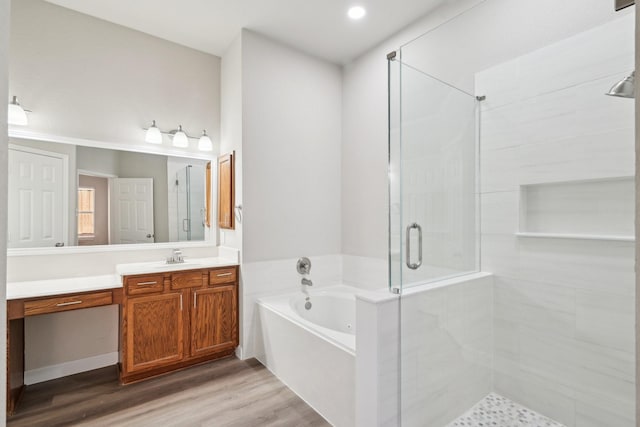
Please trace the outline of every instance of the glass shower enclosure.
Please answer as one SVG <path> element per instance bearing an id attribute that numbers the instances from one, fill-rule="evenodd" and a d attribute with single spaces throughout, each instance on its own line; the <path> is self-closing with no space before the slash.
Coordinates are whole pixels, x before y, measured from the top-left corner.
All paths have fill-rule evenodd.
<path id="1" fill-rule="evenodd" d="M 636 425 L 636 344 L 634 204 L 635 198 L 634 136 L 636 131 L 633 101 L 606 95 L 614 84 L 630 76 L 635 66 L 635 15 L 630 12 L 614 12 L 612 8 L 587 16 L 586 9 L 579 19 L 563 9 L 561 19 L 551 19 L 547 10 L 514 2 L 507 11 L 506 3 L 487 0 L 387 55 L 389 115 L 389 291 L 397 296 L 397 338 L 393 359 L 398 375 L 397 426 L 422 427 L 544 425 L 558 427 L 631 427 Z M 468 33 L 489 16 L 492 20 L 472 37 Z"/>
<path id="2" fill-rule="evenodd" d="M 204 240 L 205 235 L 205 208 L 204 204 L 205 196 L 205 171 L 203 167 L 195 165 L 189 165 L 180 169 L 176 174 L 177 219 L 176 224 L 173 225 L 177 231 L 178 241 L 195 241 Z"/>

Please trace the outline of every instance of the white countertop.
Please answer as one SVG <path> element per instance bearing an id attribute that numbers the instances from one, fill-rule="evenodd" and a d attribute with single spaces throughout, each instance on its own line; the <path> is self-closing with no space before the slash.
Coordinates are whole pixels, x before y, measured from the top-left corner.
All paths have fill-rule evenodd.
<path id="1" fill-rule="evenodd" d="M 107 275 L 92 276 L 44 280 L 17 282 L 7 282 L 7 300 L 42 297 L 56 295 L 72 293 L 87 292 L 97 290 L 109 289 L 122 287 L 121 277 L 116 274 L 111 274 Z"/>
<path id="2" fill-rule="evenodd" d="M 133 263 L 122 264 L 116 265 L 116 272 L 122 276 L 128 275 L 160 273 L 175 271 L 232 266 L 238 265 L 237 260 L 219 257 L 212 257 L 210 258 L 185 258 L 185 262 L 176 264 L 168 264 L 164 261 L 153 262 Z"/>
<path id="3" fill-rule="evenodd" d="M 239 265 L 236 259 L 218 257 L 210 258 L 187 258 L 184 263 L 176 264 L 167 264 L 163 261 L 138 263 L 116 264 L 116 273 L 105 275 L 66 278 L 15 282 L 7 282 L 7 300 L 42 297 L 48 296 L 118 288 L 122 287 L 122 276 L 126 275 L 160 273 L 172 271 L 231 266 Z"/>

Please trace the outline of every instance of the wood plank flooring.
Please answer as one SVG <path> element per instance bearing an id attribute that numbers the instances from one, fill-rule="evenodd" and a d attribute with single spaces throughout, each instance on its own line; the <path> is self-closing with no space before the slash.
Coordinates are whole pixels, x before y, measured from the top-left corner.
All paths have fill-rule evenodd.
<path id="1" fill-rule="evenodd" d="M 158 427 L 173 426 L 252 427 L 256 426 L 303 427 L 330 426 L 327 422 L 256 360 L 241 361 L 235 358 L 227 358 L 131 385 L 119 386 L 116 366 L 75 375 L 27 387 L 16 413 L 7 420 L 7 427 L 104 426 Z"/>

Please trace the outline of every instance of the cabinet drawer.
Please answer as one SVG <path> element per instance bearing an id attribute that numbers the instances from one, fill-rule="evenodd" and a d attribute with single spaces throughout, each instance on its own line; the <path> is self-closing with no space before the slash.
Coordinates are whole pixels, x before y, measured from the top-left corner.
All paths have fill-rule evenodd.
<path id="1" fill-rule="evenodd" d="M 112 291 L 87 294 L 70 295 L 30 301 L 25 301 L 24 306 L 24 315 L 27 316 L 51 313 L 113 304 Z"/>
<path id="2" fill-rule="evenodd" d="M 186 271 L 172 274 L 171 289 L 180 289 L 198 287 L 202 287 L 206 283 L 204 279 L 203 270 L 196 270 L 194 271 Z"/>
<path id="3" fill-rule="evenodd" d="M 127 295 L 133 295 L 146 294 L 158 292 L 162 292 L 164 288 L 164 276 L 161 274 L 156 274 L 154 275 L 150 275 L 130 277 L 126 277 L 126 289 Z"/>
<path id="4" fill-rule="evenodd" d="M 212 285 L 235 282 L 237 278 L 236 270 L 235 266 L 230 268 L 223 268 L 209 271 L 209 284 Z"/>

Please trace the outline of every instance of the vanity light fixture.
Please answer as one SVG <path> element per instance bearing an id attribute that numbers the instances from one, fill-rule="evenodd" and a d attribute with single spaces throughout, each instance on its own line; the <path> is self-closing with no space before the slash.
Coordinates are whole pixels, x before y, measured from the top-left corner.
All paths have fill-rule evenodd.
<path id="1" fill-rule="evenodd" d="M 179 125 L 178 129 L 170 132 L 173 136 L 173 142 L 172 142 L 174 147 L 182 148 L 186 148 L 189 146 L 188 137 L 186 133 L 183 130 L 181 125 Z"/>
<path id="2" fill-rule="evenodd" d="M 13 125 L 17 125 L 24 126 L 28 125 L 28 121 L 26 111 L 17 101 L 17 97 L 14 95 L 12 100 L 8 106 L 8 124 Z"/>
<path id="3" fill-rule="evenodd" d="M 148 128 L 143 128 L 146 132 L 145 136 L 145 140 L 147 143 L 158 144 L 162 144 L 163 140 L 162 135 L 164 134 L 169 135 L 172 139 L 172 146 L 180 148 L 189 148 L 189 139 L 197 139 L 197 137 L 191 136 L 185 132 L 180 124 L 177 129 L 169 131 L 163 131 L 156 125 L 156 121 L 152 119 L 152 125 Z M 201 151 L 213 151 L 213 144 L 211 139 L 205 130 L 204 130 L 198 141 L 198 149 Z"/>
<path id="4" fill-rule="evenodd" d="M 350 19 L 355 20 L 359 20 L 363 18 L 366 14 L 366 11 L 364 7 L 360 6 L 354 6 L 350 8 L 349 7 L 348 13 L 347 13 Z"/>
<path id="5" fill-rule="evenodd" d="M 155 120 L 153 120 L 151 125 L 146 131 L 145 138 L 145 142 L 151 143 L 154 144 L 162 144 L 162 136 L 161 132 L 157 126 Z"/>
<path id="6" fill-rule="evenodd" d="M 202 136 L 200 138 L 198 144 L 198 149 L 201 151 L 213 151 L 213 144 L 209 136 L 207 135 L 206 130 L 203 130 Z"/>

